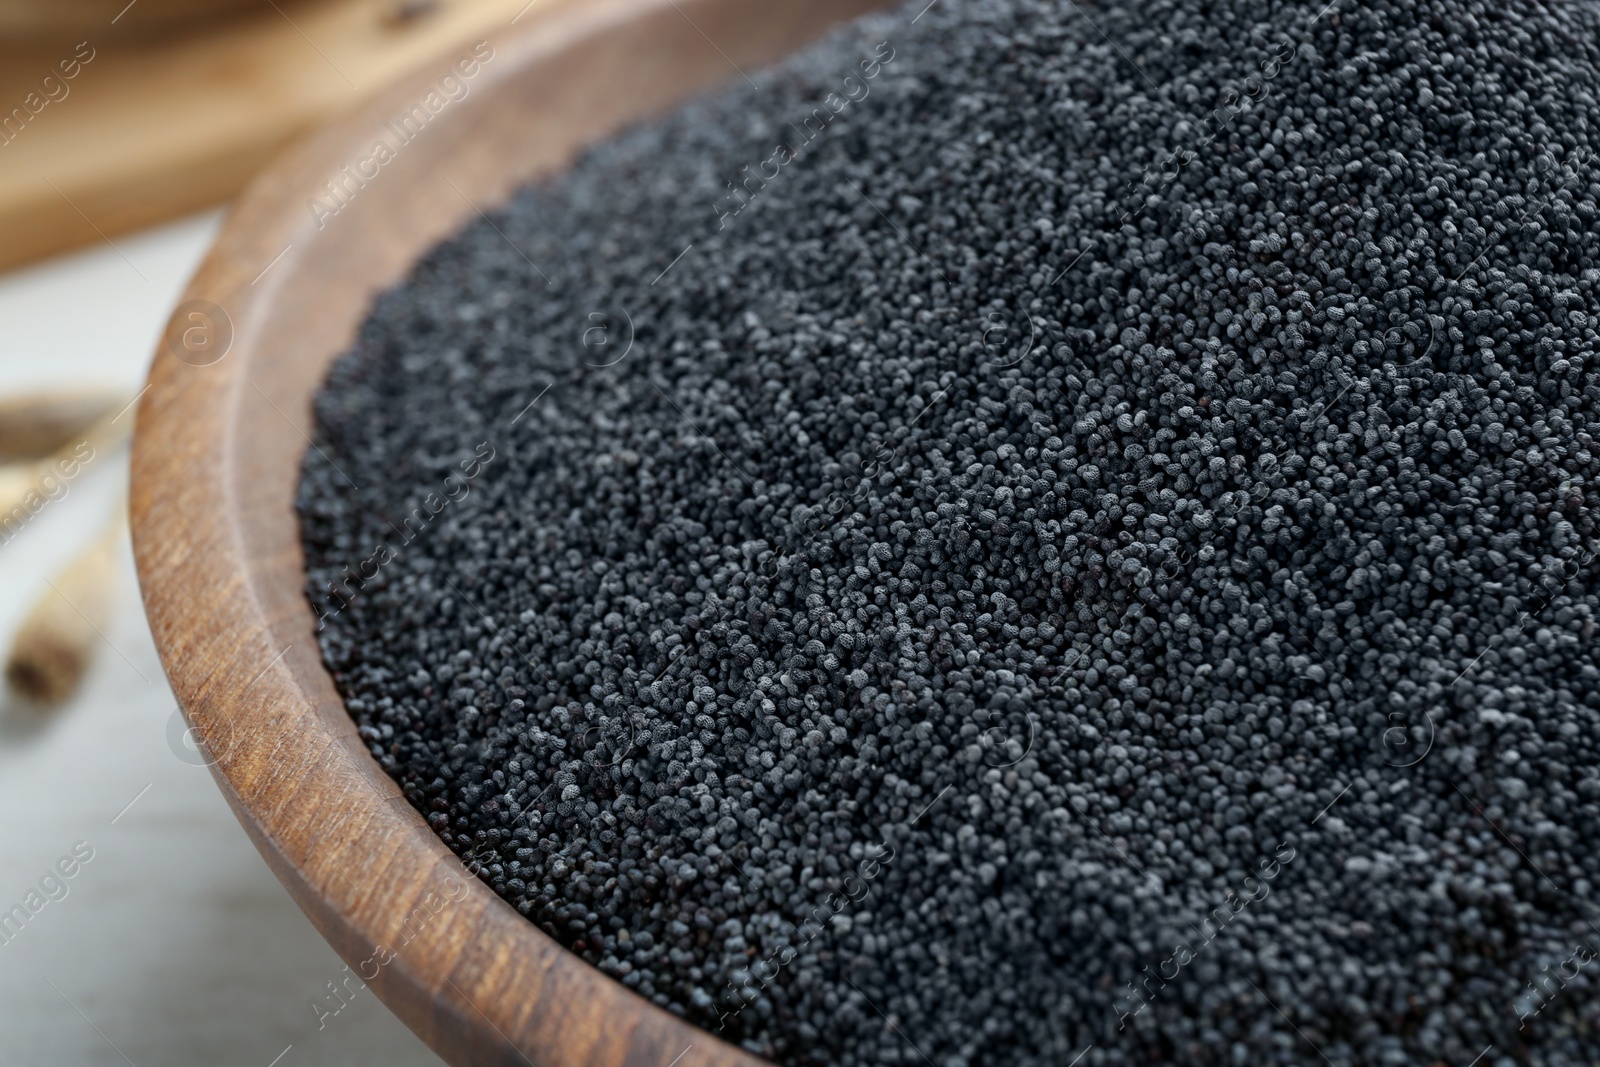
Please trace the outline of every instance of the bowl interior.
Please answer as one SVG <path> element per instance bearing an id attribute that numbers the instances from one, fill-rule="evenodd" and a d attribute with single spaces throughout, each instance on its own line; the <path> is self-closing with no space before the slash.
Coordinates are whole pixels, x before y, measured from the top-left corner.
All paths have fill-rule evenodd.
<path id="1" fill-rule="evenodd" d="M 294 149 L 241 196 L 172 319 L 140 408 L 130 498 L 135 552 L 151 626 L 170 681 L 234 810 L 284 884 L 355 973 L 451 1063 L 700 1065 L 752 1066 L 761 1062 L 657 1008 L 568 953 L 467 873 L 370 757 L 320 660 L 293 503 L 311 423 L 310 400 L 332 360 L 350 343 L 375 294 L 396 282 L 429 247 L 528 181 L 559 168 L 582 146 L 811 41 L 834 23 L 883 4 L 864 0 L 557 0 L 486 41 L 429 64 L 355 113 Z M 379 142 L 390 146 L 388 161 L 372 166 Z"/>

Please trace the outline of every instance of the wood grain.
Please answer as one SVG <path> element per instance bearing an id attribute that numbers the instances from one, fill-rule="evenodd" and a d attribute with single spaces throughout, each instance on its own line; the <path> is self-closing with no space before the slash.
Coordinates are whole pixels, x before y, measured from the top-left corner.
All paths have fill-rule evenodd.
<path id="1" fill-rule="evenodd" d="M 549 9 L 497 38 L 466 99 L 454 103 L 319 228 L 307 201 L 434 85 L 441 72 L 425 70 L 291 152 L 239 199 L 170 325 L 138 414 L 131 507 L 135 552 L 152 631 L 179 702 L 211 755 L 222 790 L 269 863 L 325 937 L 412 1029 L 452 1064 L 535 1064 L 539 1067 L 753 1067 L 761 1062 L 655 1007 L 560 947 L 462 869 L 366 751 L 318 657 L 292 500 L 310 425 L 309 400 L 332 359 L 349 343 L 375 292 L 397 281 L 426 248 L 531 178 L 560 168 L 584 144 L 796 48 L 835 22 L 876 4 L 864 0 L 551 0 Z"/>

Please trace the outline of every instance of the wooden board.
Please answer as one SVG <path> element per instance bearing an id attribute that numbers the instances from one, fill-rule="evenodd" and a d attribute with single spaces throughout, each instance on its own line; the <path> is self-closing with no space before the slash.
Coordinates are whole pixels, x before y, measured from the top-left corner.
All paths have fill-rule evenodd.
<path id="1" fill-rule="evenodd" d="M 134 0 L 21 0 L 0 0 L 0 37 L 11 39 L 23 37 L 38 38 L 69 36 L 76 41 L 87 33 L 103 39 L 109 32 L 128 35 L 181 32 L 187 26 L 192 29 L 196 21 L 263 2 L 259 0 Z"/>
<path id="2" fill-rule="evenodd" d="M 0 43 L 0 270 L 82 245 L 113 240 L 120 234 L 228 200 L 289 142 L 339 113 L 372 98 L 400 75 L 443 53 L 535 18 L 543 0 L 278 0 L 171 35 L 127 34 L 121 24 L 63 39 Z"/>
<path id="3" fill-rule="evenodd" d="M 755 1067 L 761 1062 L 647 1002 L 560 947 L 463 869 L 367 753 L 320 660 L 304 586 L 304 565 L 292 503 L 311 419 L 309 400 L 333 357 L 349 343 L 375 292 L 399 279 L 427 247 L 530 178 L 559 168 L 584 144 L 797 47 L 875 0 L 551 0 L 551 10 L 492 40 L 494 55 L 473 76 L 472 91 L 411 141 L 331 219 L 314 220 L 307 201 L 437 84 L 437 72 L 421 71 L 351 117 L 302 144 L 259 179 L 236 204 L 168 329 L 138 414 L 131 507 L 135 554 L 153 634 L 177 697 L 215 760 L 214 771 L 236 813 L 284 884 L 339 953 L 422 1038 L 454 1064 L 537 1064 L 541 1067 Z"/>

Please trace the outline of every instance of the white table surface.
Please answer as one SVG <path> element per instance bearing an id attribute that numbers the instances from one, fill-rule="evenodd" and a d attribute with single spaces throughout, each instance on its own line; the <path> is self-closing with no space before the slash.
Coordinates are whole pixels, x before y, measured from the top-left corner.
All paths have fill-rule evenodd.
<path id="1" fill-rule="evenodd" d="M 49 870 L 82 841 L 94 855 L 67 883 L 67 895 L 44 906 L 0 951 L 0 1067 L 152 1067 L 438 1065 L 438 1060 L 367 991 L 319 1028 L 314 1002 L 344 967 L 270 872 L 235 820 L 207 769 L 174 753 L 168 732 L 175 709 L 140 608 L 127 546 L 117 612 L 86 685 L 69 705 L 42 722 L 5 700 L 0 718 L 0 914 L 19 904 Z M 168 313 L 213 235 L 220 217 L 208 214 L 0 277 L 0 389 L 107 383 L 137 393 Z M 0 551 L 0 649 L 50 573 L 88 540 L 118 501 L 126 470 L 125 453 L 90 468 Z"/>

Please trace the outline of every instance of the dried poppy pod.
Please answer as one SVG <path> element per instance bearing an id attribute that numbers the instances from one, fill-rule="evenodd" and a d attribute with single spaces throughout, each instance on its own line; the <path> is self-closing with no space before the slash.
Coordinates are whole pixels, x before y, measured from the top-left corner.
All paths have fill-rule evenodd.
<path id="1" fill-rule="evenodd" d="M 116 513 L 93 543 L 52 578 L 25 618 L 15 638 L 6 666 L 6 679 L 14 691 L 31 702 L 48 707 L 60 706 L 77 691 L 93 660 L 114 601 L 118 578 L 116 552 L 123 534 L 125 510 L 120 504 Z"/>
<path id="2" fill-rule="evenodd" d="M 115 415 L 92 424 L 87 430 L 68 437 L 67 443 L 43 458 L 0 465 L 0 546 L 8 543 L 53 502 L 69 494 L 73 482 L 93 463 L 125 442 L 133 421 Z"/>
<path id="3" fill-rule="evenodd" d="M 83 439 L 96 425 L 113 417 L 128 404 L 128 396 L 111 390 L 44 391 L 0 400 L 0 461 L 42 459 L 74 444 L 76 439 Z"/>

